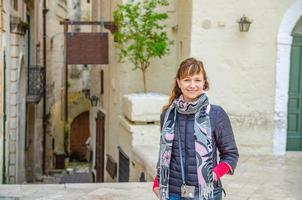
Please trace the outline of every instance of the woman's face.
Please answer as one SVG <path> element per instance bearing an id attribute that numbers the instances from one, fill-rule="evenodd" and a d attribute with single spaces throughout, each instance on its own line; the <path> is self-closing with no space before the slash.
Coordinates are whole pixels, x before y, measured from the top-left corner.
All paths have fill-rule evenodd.
<path id="1" fill-rule="evenodd" d="M 182 79 L 177 79 L 177 81 L 179 88 L 180 88 L 186 102 L 187 101 L 194 101 L 197 97 L 203 93 L 204 85 L 205 83 L 204 78 L 202 73 L 200 73 L 192 76 L 188 76 Z"/>

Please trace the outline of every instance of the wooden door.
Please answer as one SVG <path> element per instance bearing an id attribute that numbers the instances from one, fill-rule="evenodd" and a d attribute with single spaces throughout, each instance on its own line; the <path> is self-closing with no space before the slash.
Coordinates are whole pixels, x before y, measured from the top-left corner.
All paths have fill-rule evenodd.
<path id="1" fill-rule="evenodd" d="M 288 111 L 288 116 L 287 137 L 287 147 L 286 145 L 287 150 L 300 151 L 302 150 L 302 35 L 294 35 L 291 53 L 290 79 L 289 88 Z"/>
<path id="2" fill-rule="evenodd" d="M 104 159 L 105 159 L 104 155 L 105 151 L 104 153 L 105 147 L 104 149 L 105 143 L 105 115 L 103 112 L 99 111 L 98 112 L 96 120 L 96 153 L 95 151 L 96 159 L 96 167 L 95 165 L 96 173 L 96 182 L 104 182 Z"/>
<path id="3" fill-rule="evenodd" d="M 75 118 L 71 125 L 70 138 L 70 155 L 73 160 L 74 157 L 74 159 L 82 161 L 86 160 L 85 156 L 86 154 L 86 145 L 85 143 L 89 136 L 90 136 L 89 129 L 89 112 L 84 112 Z"/>

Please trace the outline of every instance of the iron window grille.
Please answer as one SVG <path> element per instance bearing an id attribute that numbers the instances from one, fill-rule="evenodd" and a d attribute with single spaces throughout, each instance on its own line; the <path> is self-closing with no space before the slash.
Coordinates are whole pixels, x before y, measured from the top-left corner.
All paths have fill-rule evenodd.
<path id="1" fill-rule="evenodd" d="M 26 99 L 27 97 L 27 102 L 32 103 L 39 103 L 40 100 L 43 94 L 44 90 L 44 67 L 40 65 L 30 65 L 30 67 L 28 69 L 28 77 L 27 94 Z"/>
<path id="2" fill-rule="evenodd" d="M 119 148 L 119 159 L 118 180 L 120 182 L 129 182 L 129 157 L 122 151 L 123 150 Z"/>

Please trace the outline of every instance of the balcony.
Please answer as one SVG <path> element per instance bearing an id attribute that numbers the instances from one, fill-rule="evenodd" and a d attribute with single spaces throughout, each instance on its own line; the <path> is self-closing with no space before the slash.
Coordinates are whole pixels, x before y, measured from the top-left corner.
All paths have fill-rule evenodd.
<path id="1" fill-rule="evenodd" d="M 30 66 L 28 69 L 28 79 L 26 101 L 29 103 L 39 103 L 44 91 L 44 67 L 40 65 L 30 65 Z"/>

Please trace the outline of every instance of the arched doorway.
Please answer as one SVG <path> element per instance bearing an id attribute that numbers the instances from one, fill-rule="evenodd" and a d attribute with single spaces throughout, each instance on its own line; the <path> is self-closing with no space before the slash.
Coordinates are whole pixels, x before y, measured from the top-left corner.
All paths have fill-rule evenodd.
<path id="1" fill-rule="evenodd" d="M 86 161 L 86 154 L 87 150 L 86 146 L 86 142 L 90 135 L 89 128 L 89 111 L 82 113 L 76 117 L 73 121 L 71 125 L 70 136 L 70 158 L 71 160 L 82 161 Z"/>
<path id="2" fill-rule="evenodd" d="M 288 121 L 287 117 L 288 113 L 288 106 L 289 78 L 290 68 L 291 48 L 293 39 L 292 32 L 294 28 L 302 14 L 302 0 L 298 0 L 292 4 L 285 14 L 282 20 L 278 31 L 277 46 L 276 76 L 275 97 L 274 127 L 273 144 L 273 150 L 274 154 L 284 155 L 286 151 Z"/>
<path id="3" fill-rule="evenodd" d="M 291 50 L 290 71 L 289 87 L 288 96 L 288 106 L 287 137 L 286 150 L 302 151 L 302 92 L 302 16 L 297 23 L 293 31 L 293 41 Z"/>

